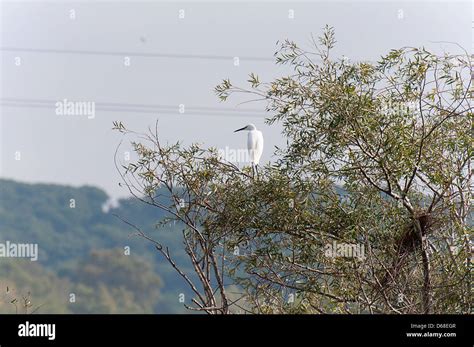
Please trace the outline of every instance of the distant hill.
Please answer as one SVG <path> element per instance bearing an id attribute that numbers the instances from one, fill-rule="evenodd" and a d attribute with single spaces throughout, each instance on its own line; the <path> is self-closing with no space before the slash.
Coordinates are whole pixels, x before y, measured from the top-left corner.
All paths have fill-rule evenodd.
<path id="1" fill-rule="evenodd" d="M 18 243 L 37 243 L 39 248 L 39 258 L 37 262 L 21 259 L 0 258 L 0 299 L 6 286 L 18 288 L 22 295 L 29 290 L 34 300 L 36 295 L 37 302 L 46 301 L 38 312 L 86 312 L 173 313 L 186 311 L 178 301 L 179 293 L 186 293 L 189 299 L 191 294 L 181 279 L 159 255 L 151 243 L 133 235 L 133 229 L 117 218 L 114 214 L 137 225 L 149 234 L 169 246 L 181 266 L 190 266 L 181 246 L 180 232 L 176 226 L 158 229 L 154 226 L 165 216 L 160 210 L 131 199 L 120 200 L 118 205 L 104 212 L 109 199 L 105 192 L 95 187 L 87 186 L 77 188 L 50 184 L 29 184 L 8 180 L 0 180 L 0 244 L 8 241 Z M 78 297 L 74 305 L 69 302 L 71 291 Z M 130 247 L 130 256 L 124 254 L 124 247 Z M 7 308 L 0 303 L 0 312 L 8 312 Z"/>

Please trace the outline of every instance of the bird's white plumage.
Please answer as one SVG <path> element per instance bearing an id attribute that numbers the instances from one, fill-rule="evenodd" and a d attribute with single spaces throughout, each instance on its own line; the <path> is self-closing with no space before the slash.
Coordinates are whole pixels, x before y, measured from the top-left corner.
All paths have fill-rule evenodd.
<path id="1" fill-rule="evenodd" d="M 256 171 L 256 166 L 258 165 L 261 158 L 263 152 L 264 142 L 263 135 L 261 131 L 257 130 L 254 124 L 250 124 L 242 128 L 235 130 L 235 132 L 246 130 L 248 131 L 247 150 L 248 148 L 249 159 L 252 164 L 252 166 Z"/>
<path id="2" fill-rule="evenodd" d="M 250 160 L 254 165 L 258 165 L 263 152 L 263 148 L 264 142 L 263 135 L 261 131 L 255 129 L 248 132 L 248 140 L 247 144 L 249 153 Z"/>

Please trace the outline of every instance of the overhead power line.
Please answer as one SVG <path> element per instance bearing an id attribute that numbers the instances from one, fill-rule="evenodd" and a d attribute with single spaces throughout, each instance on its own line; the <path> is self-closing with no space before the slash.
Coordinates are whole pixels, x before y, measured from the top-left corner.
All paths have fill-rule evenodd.
<path id="1" fill-rule="evenodd" d="M 179 111 L 180 105 L 149 104 L 105 102 L 94 102 L 95 109 L 99 111 L 112 112 L 127 112 L 147 114 L 179 114 L 205 115 L 214 116 L 219 115 L 228 116 L 265 117 L 269 115 L 261 109 L 246 109 L 224 108 L 201 106 L 188 106 L 184 104 L 184 112 Z M 57 102 L 62 102 L 64 98 L 56 100 L 38 99 L 33 99 L 11 98 L 0 98 L 0 105 L 7 107 L 13 107 L 54 109 Z M 80 102 L 85 100 L 77 100 L 69 99 L 67 101 Z"/>
<path id="2" fill-rule="evenodd" d="M 57 49 L 28 48 L 18 47 L 0 47 L 0 51 L 11 52 L 41 53 L 62 54 L 88 55 L 109 56 L 134 57 L 157 58 L 180 59 L 189 59 L 212 60 L 232 60 L 236 57 L 238 57 L 240 61 L 252 61 L 275 62 L 275 58 L 271 57 L 239 56 L 216 55 L 208 54 L 190 54 L 168 53 L 158 53 L 136 52 L 114 51 L 77 50 Z"/>

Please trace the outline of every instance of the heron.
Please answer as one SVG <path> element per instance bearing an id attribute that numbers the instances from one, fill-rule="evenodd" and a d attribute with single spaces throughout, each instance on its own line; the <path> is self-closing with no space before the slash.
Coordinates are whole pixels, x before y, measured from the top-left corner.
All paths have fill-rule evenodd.
<path id="1" fill-rule="evenodd" d="M 252 170 L 254 174 L 258 174 L 257 169 L 257 165 L 258 165 L 263 152 L 264 141 L 262 132 L 258 130 L 254 124 L 249 124 L 241 128 L 234 131 L 235 133 L 240 131 L 247 130 L 248 132 L 247 148 L 252 166 Z"/>

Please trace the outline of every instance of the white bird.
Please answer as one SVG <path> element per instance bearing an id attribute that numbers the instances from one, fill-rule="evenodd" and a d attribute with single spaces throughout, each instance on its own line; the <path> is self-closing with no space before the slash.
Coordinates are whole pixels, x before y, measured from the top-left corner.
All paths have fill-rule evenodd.
<path id="1" fill-rule="evenodd" d="M 252 164 L 252 169 L 256 171 L 261 157 L 263 152 L 264 141 L 262 132 L 256 129 L 255 124 L 250 124 L 233 132 L 236 132 L 246 130 L 248 131 L 248 136 L 247 147 L 249 154 L 250 160 Z"/>

